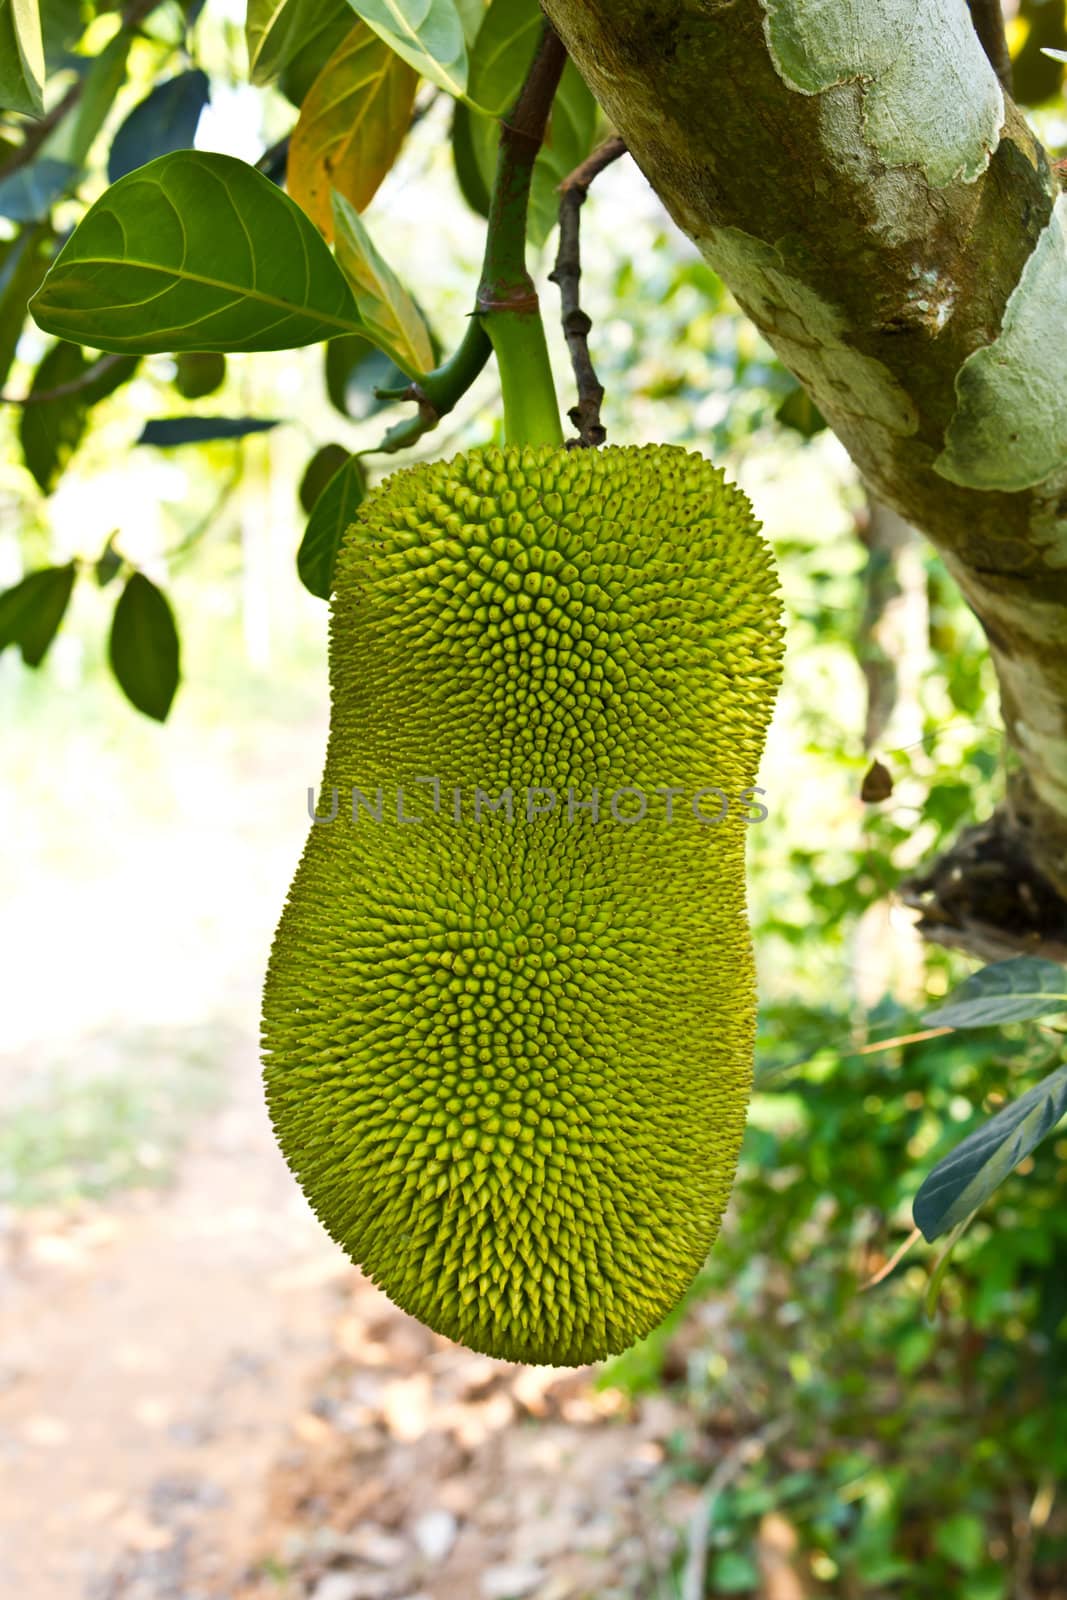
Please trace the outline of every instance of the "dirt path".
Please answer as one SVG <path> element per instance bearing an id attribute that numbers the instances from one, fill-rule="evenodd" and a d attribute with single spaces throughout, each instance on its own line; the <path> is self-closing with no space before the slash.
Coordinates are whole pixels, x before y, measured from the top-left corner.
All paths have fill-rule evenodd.
<path id="1" fill-rule="evenodd" d="M 310 1374 L 327 1349 L 336 1284 L 352 1271 L 304 1206 L 275 1147 L 260 1101 L 257 1069 L 252 1049 L 237 1066 L 233 1099 L 195 1133 L 174 1188 L 133 1193 L 62 1216 L 25 1215 L 11 1225 L 0 1267 L 0 1499 L 5 1527 L 0 1546 L 0 1589 L 28 1600 L 70 1600 L 83 1594 L 140 1593 L 131 1584 L 139 1569 L 156 1574 L 145 1594 L 189 1597 L 187 1566 L 195 1544 L 201 1577 L 209 1579 L 213 1548 L 220 1564 L 262 1532 L 262 1475 L 284 1440 Z"/>

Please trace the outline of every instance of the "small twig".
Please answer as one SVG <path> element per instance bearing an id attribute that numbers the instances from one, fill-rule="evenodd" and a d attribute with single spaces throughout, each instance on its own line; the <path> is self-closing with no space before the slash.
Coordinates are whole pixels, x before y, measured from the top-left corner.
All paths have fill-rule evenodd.
<path id="1" fill-rule="evenodd" d="M 1006 93 L 1011 94 L 1013 83 L 1011 58 L 1008 46 L 1001 0 L 968 0 L 973 25 L 987 57 Z"/>
<path id="2" fill-rule="evenodd" d="M 578 402 L 567 414 L 579 431 L 579 439 L 569 442 L 570 446 L 595 447 L 604 442 L 607 434 L 599 416 L 604 394 L 591 359 L 588 337 L 592 327 L 591 319 L 581 308 L 579 294 L 581 271 L 580 242 L 580 211 L 593 181 L 597 175 L 626 152 L 625 142 L 618 136 L 611 136 L 560 184 L 559 243 L 555 265 L 549 277 L 560 289 L 563 327 L 578 390 Z"/>
<path id="3" fill-rule="evenodd" d="M 720 1459 L 691 1515 L 687 1535 L 687 1557 L 680 1584 L 680 1600 L 703 1600 L 706 1590 L 706 1568 L 708 1535 L 716 1503 L 723 1492 L 749 1464 L 759 1459 L 770 1444 L 782 1436 L 791 1424 L 790 1419 L 779 1418 L 754 1434 L 744 1437 L 731 1446 Z"/>
<path id="4" fill-rule="evenodd" d="M 83 73 L 66 91 L 57 103 L 43 116 L 28 126 L 21 144 L 0 167 L 0 183 L 31 163 L 54 129 L 80 100 L 84 91 L 86 78 Z M 160 4 L 162 0 L 133 0 L 122 13 L 119 31 L 133 31 Z"/>
<path id="5" fill-rule="evenodd" d="M 103 356 L 89 367 L 77 378 L 47 389 L 18 396 L 0 393 L 0 404 L 7 404 L 27 408 L 57 400 L 82 391 L 90 386 L 121 362 L 129 358 L 125 355 L 114 353 Z"/>
<path id="6" fill-rule="evenodd" d="M 915 1226 L 911 1232 L 894 1253 L 867 1281 L 860 1285 L 860 1292 L 865 1292 L 882 1283 L 895 1269 L 898 1264 L 922 1236 L 921 1230 Z"/>

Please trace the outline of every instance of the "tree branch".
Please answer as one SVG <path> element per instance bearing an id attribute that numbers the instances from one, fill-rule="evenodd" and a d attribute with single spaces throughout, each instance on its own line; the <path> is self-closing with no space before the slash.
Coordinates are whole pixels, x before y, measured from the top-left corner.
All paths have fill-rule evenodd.
<path id="1" fill-rule="evenodd" d="M 578 403 L 567 414 L 579 431 L 579 438 L 569 443 L 587 447 L 597 447 L 607 438 L 599 412 L 605 395 L 592 362 L 587 340 L 593 323 L 580 306 L 579 289 L 581 273 L 580 240 L 580 211 L 592 183 L 598 174 L 625 153 L 625 142 L 616 135 L 605 141 L 560 184 L 559 243 L 555 266 L 548 278 L 560 288 L 563 326 L 578 390 Z"/>
<path id="2" fill-rule="evenodd" d="M 988 59 L 1005 91 L 1010 94 L 1012 90 L 1012 63 L 1008 46 L 1001 0 L 967 0 L 974 27 Z"/>
<path id="3" fill-rule="evenodd" d="M 103 356 L 88 368 L 77 378 L 44 390 L 30 392 L 24 396 L 16 396 L 0 393 L 0 403 L 26 408 L 54 401 L 80 392 L 90 387 L 100 378 L 117 365 L 130 359 L 125 355 L 113 353 Z"/>
<path id="4" fill-rule="evenodd" d="M 1000 683 L 1006 730 L 1020 769 L 1009 790 L 1009 818 L 1039 872 L 1067 897 L 1067 353 L 1055 333 L 1067 301 L 1066 204 L 1042 146 L 1003 92 L 972 29 L 948 0 L 915 0 L 915 26 L 886 70 L 887 7 L 878 0 L 853 10 L 857 26 L 841 37 L 798 0 L 732 0 L 700 7 L 687 0 L 543 0 L 573 59 L 664 204 L 817 403 L 877 496 L 930 537 L 986 630 Z"/>

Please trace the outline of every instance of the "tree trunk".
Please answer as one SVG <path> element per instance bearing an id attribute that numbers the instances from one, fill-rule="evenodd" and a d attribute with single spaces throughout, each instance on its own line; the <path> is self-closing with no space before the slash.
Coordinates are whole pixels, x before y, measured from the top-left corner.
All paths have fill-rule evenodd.
<path id="1" fill-rule="evenodd" d="M 931 537 L 986 631 L 998 673 L 1008 739 L 1019 761 L 1009 786 L 1007 824 L 1042 878 L 1067 897 L 1067 206 L 1045 152 L 997 81 L 962 0 L 544 0 L 544 6 L 576 63 L 665 205 L 823 411 L 876 495 Z"/>

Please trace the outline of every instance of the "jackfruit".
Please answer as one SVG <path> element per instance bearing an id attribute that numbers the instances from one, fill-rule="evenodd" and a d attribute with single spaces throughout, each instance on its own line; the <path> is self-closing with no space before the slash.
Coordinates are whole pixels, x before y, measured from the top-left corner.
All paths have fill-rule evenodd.
<path id="1" fill-rule="evenodd" d="M 267 1105 L 283 1152 L 325 1228 L 400 1307 L 470 1348 L 516 1361 L 574 1365 L 622 1350 L 656 1325 L 681 1296 L 713 1243 L 734 1173 L 751 1084 L 756 990 L 743 887 L 747 808 L 780 673 L 779 601 L 771 560 L 746 497 L 703 459 L 672 446 L 586 450 L 506 446 L 396 472 L 366 498 L 339 551 L 330 623 L 331 727 L 318 811 L 276 934 L 264 990 Z"/>

